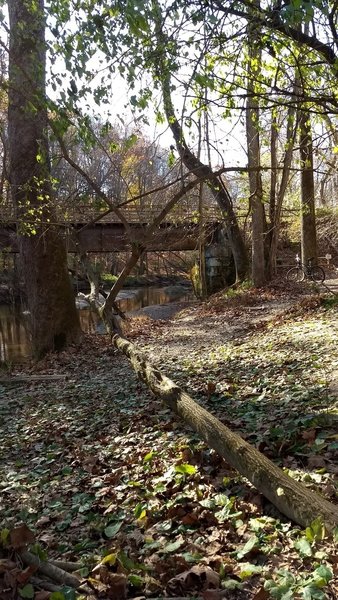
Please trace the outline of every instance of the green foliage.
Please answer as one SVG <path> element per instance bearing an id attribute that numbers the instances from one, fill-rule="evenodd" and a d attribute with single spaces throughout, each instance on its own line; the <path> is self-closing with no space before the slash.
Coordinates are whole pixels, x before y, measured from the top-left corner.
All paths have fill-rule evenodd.
<path id="1" fill-rule="evenodd" d="M 241 564 L 240 565 L 240 569 L 239 576 L 242 581 L 246 580 L 254 576 L 262 573 L 263 569 L 263 567 L 259 565 L 257 565 L 250 563 L 243 563 Z"/>
<path id="2" fill-rule="evenodd" d="M 204 569 L 206 556 L 204 549 L 210 549 L 210 561 L 215 561 L 222 588 L 230 590 L 238 588 L 249 594 L 252 587 L 266 585 L 271 599 L 323 600 L 331 583 L 334 547 L 318 518 L 303 531 L 287 520 L 267 515 L 256 491 L 194 435 L 177 424 L 169 409 L 164 408 L 132 377 L 125 361 L 111 360 L 111 345 L 100 339 L 94 348 L 85 346 L 81 352 L 51 356 L 47 370 L 71 374 L 57 384 L 49 381 L 4 390 L 0 407 L 0 423 L 2 439 L 1 490 L 13 500 L 2 512 L 0 524 L 3 530 L 13 519 L 27 522 L 35 531 L 50 535 L 56 542 L 55 554 L 67 554 L 88 565 L 85 577 L 98 562 L 113 573 L 125 572 L 129 585 L 143 595 L 153 577 L 157 581 L 159 564 L 166 581 L 177 564 L 188 572 L 194 566 Z M 231 333 L 253 316 L 256 307 L 253 303 L 248 317 L 247 306 L 236 306 L 236 321 L 230 335 L 219 340 L 211 351 L 188 339 L 183 358 L 169 352 L 169 342 L 164 350 L 156 328 L 147 330 L 147 350 L 152 352 L 157 365 L 181 386 L 188 381 L 190 392 L 218 416 L 224 417 L 252 443 L 267 451 L 278 462 L 286 456 L 292 459 L 289 471 L 296 478 L 308 477 L 307 485 L 324 493 L 333 483 L 332 475 L 306 463 L 321 458 L 314 441 L 318 438 L 325 441 L 325 465 L 334 460 L 333 435 L 330 399 L 326 396 L 321 369 L 330 370 L 337 356 L 336 332 L 337 324 L 336 312 L 322 311 L 307 317 L 271 323 L 271 327 L 255 329 L 251 336 L 245 327 L 234 340 Z M 227 304 L 216 305 L 212 302 L 224 300 L 220 294 L 207 305 L 193 307 L 191 318 L 201 317 L 208 323 L 235 314 Z M 209 381 L 218 384 L 211 399 L 205 398 Z M 276 571 L 275 563 L 288 565 L 287 574 Z M 112 392 L 114 396 L 114 436 L 111 421 Z M 267 299 L 255 296 L 259 307 Z M 127 552 L 124 539 L 131 541 Z M 161 582 L 155 593 L 162 594 Z M 68 590 L 62 589 L 65 600 Z"/>
<path id="3" fill-rule="evenodd" d="M 297 0 L 290 0 L 282 9 L 280 13 L 282 18 L 289 24 L 294 25 L 299 25 L 303 23 L 309 23 L 313 19 L 314 15 L 314 10 L 317 4 L 317 1 Z"/>
<path id="4" fill-rule="evenodd" d="M 224 297 L 230 299 L 235 298 L 239 298 L 252 288 L 252 284 L 253 285 L 251 280 L 248 279 L 235 286 L 228 289 L 224 292 Z"/>
<path id="5" fill-rule="evenodd" d="M 2 546 L 6 546 L 9 542 L 9 538 L 10 530 L 7 528 L 3 528 L 0 532 L 0 543 Z"/>
<path id="6" fill-rule="evenodd" d="M 65 596 L 62 592 L 56 591 L 58 592 L 52 592 L 50 596 L 49 595 L 49 600 L 66 600 Z"/>
<path id="7" fill-rule="evenodd" d="M 39 558 L 40 561 L 47 561 L 47 552 L 42 548 L 40 544 L 36 543 L 30 546 L 30 551 Z"/>
<path id="8" fill-rule="evenodd" d="M 277 600 L 291 600 L 299 596 L 305 600 L 325 600 L 326 596 L 322 588 L 329 583 L 333 576 L 332 570 L 324 565 L 321 565 L 314 570 L 312 574 L 308 575 L 294 575 L 290 572 L 286 570 L 281 570 L 276 573 L 276 578 L 265 582 L 264 588 L 270 593 L 271 597 Z"/>
<path id="9" fill-rule="evenodd" d="M 111 538 L 115 537 L 121 528 L 122 524 L 122 522 L 117 522 L 113 524 L 108 526 L 104 529 L 105 536 L 110 539 Z"/>
<path id="10" fill-rule="evenodd" d="M 35 594 L 35 592 L 32 584 L 28 584 L 23 587 L 24 588 L 19 588 L 19 590 L 18 590 L 20 598 L 29 599 L 33 599 Z"/>
<path id="11" fill-rule="evenodd" d="M 192 284 L 195 296 L 198 298 L 202 298 L 202 284 L 199 265 L 197 263 L 191 268 L 190 273 L 190 277 Z"/>
<path id="12" fill-rule="evenodd" d="M 116 281 L 118 277 L 115 275 L 110 274 L 112 273 L 102 273 L 100 276 L 101 280 L 105 283 L 110 284 L 108 285 L 113 285 Z"/>
<path id="13" fill-rule="evenodd" d="M 197 472 L 196 467 L 192 466 L 194 465 L 186 464 L 175 465 L 175 472 L 180 474 L 187 475 L 192 475 L 196 473 Z"/>
<path id="14" fill-rule="evenodd" d="M 312 522 L 310 526 L 306 528 L 305 533 L 306 538 L 310 543 L 315 542 L 322 541 L 325 537 L 325 528 L 321 520 L 319 518 Z"/>
<path id="15" fill-rule="evenodd" d="M 175 164 L 176 160 L 175 155 L 173 150 L 171 149 L 169 154 L 168 157 L 168 166 L 171 167 Z"/>
<path id="16" fill-rule="evenodd" d="M 128 580 L 134 587 L 139 588 L 144 584 L 144 578 L 138 575 L 134 574 L 129 574 L 128 576 Z"/>

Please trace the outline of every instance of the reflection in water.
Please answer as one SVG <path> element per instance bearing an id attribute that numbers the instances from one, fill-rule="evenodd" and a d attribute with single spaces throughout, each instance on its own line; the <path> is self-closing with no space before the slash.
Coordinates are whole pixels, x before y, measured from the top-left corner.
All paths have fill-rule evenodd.
<path id="1" fill-rule="evenodd" d="M 29 336 L 24 316 L 19 309 L 11 306 L 1 305 L 0 308 L 0 362 L 8 362 L 12 361 L 19 362 L 27 357 L 30 353 Z"/>
<path id="2" fill-rule="evenodd" d="M 29 334 L 27 324 L 27 320 L 19 307 L 15 307 L 4 305 L 0 305 L 0 362 L 22 362 L 30 356 Z M 191 299 L 191 292 L 183 286 L 175 285 L 159 288 L 144 288 L 125 290 L 119 293 L 117 300 L 122 311 L 128 313 L 150 305 L 169 303 L 175 301 L 187 301 Z M 79 310 L 80 319 L 82 330 L 86 333 L 93 333 L 96 331 L 101 331 L 99 320 L 96 314 L 89 309 Z"/>

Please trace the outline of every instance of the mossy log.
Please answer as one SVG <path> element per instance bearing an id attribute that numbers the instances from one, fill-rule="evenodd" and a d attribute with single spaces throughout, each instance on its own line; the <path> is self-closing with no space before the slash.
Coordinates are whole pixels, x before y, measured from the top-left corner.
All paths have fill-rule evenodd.
<path id="1" fill-rule="evenodd" d="M 132 343 L 116 334 L 112 339 L 115 346 L 129 358 L 133 368 L 141 380 L 147 384 L 151 391 L 201 436 L 202 439 L 242 475 L 246 477 L 265 497 L 277 507 L 279 511 L 295 522 L 304 527 L 309 526 L 316 518 L 320 518 L 328 531 L 332 531 L 338 524 L 338 507 L 328 501 L 323 497 L 290 477 L 254 447 L 228 428 L 215 417 L 196 402 L 176 384 L 151 365 Z"/>

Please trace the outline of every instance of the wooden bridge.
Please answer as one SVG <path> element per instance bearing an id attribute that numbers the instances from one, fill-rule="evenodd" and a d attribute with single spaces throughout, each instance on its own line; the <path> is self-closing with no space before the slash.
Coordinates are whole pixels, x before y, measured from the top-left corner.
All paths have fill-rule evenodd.
<path id="1" fill-rule="evenodd" d="M 99 221 L 95 221 L 98 215 L 88 213 L 88 209 L 82 213 L 77 206 L 77 221 L 74 220 L 74 215 L 69 214 L 67 220 L 64 219 L 58 223 L 60 233 L 64 238 L 68 252 L 75 253 L 81 251 L 96 253 L 117 252 L 130 250 L 131 241 L 144 244 L 149 251 L 188 250 L 195 250 L 198 246 L 198 240 L 200 232 L 199 216 L 197 211 L 187 209 L 173 212 L 165 221 L 161 223 L 150 237 L 147 232 L 148 226 L 160 212 L 161 207 L 146 211 L 134 208 L 123 211 L 123 215 L 128 223 L 128 231 L 121 221 L 111 213 L 102 215 Z M 12 214 L 5 214 L 0 208 L 0 251 L 6 249 L 10 252 L 18 252 L 17 235 L 19 227 Z M 222 218 L 219 210 L 212 207 L 203 214 L 203 227 L 206 244 L 216 242 L 221 226 Z"/>

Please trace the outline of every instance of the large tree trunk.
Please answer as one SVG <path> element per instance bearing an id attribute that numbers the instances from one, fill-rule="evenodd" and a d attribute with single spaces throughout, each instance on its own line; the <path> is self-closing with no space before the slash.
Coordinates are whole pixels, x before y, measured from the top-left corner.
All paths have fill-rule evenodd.
<path id="1" fill-rule="evenodd" d="M 288 476 L 276 465 L 198 404 L 173 382 L 150 364 L 141 353 L 136 350 L 135 346 L 125 339 L 115 334 L 113 338 L 114 345 L 129 358 L 133 367 L 139 378 L 147 384 L 151 390 L 155 394 L 204 439 L 209 446 L 214 449 L 231 465 L 244 476 L 286 516 L 302 526 L 309 526 L 315 518 L 320 517 L 328 530 L 333 530 L 338 524 L 338 507 L 332 504 L 319 495 Z"/>
<path id="2" fill-rule="evenodd" d="M 270 163 L 271 167 L 270 184 L 269 217 L 271 226 L 275 221 L 276 202 L 277 188 L 277 169 L 278 165 L 277 154 L 278 130 L 277 111 L 274 107 L 271 112 L 271 118 L 270 141 Z"/>
<path id="3" fill-rule="evenodd" d="M 270 224 L 272 231 L 269 247 L 269 253 L 267 270 L 270 278 L 276 271 L 277 250 L 280 230 L 282 209 L 287 187 L 289 180 L 297 128 L 296 117 L 296 107 L 291 103 L 288 109 L 287 118 L 287 124 L 285 148 L 283 163 L 282 175 L 277 195 L 270 209 Z M 296 78 L 294 86 L 294 99 L 299 86 L 299 80 Z M 276 158 L 273 165 L 277 167 L 277 156 Z"/>
<path id="4" fill-rule="evenodd" d="M 303 264 L 307 264 L 309 259 L 314 259 L 315 264 L 317 261 L 317 248 L 316 227 L 315 204 L 315 191 L 313 165 L 313 152 L 312 135 L 310 114 L 304 104 L 300 104 L 299 113 L 299 147 L 301 174 L 301 254 Z M 304 96 L 304 91 L 302 83 L 304 76 L 301 65 L 299 67 L 299 92 Z M 305 34 L 309 34 L 309 23 L 305 22 L 304 29 Z"/>
<path id="5" fill-rule="evenodd" d="M 305 110 L 301 110 L 299 119 L 300 139 L 299 145 L 300 149 L 301 173 L 301 245 L 302 261 L 305 265 L 309 259 L 313 258 L 316 264 L 317 258 L 316 220 L 315 213 L 315 191 L 313 169 L 313 153 L 311 127 L 311 122 L 308 114 Z"/>
<path id="6" fill-rule="evenodd" d="M 19 0 L 12 0 L 8 3 L 10 23 L 9 80 L 9 101 L 8 116 L 9 138 L 9 173 L 12 195 L 17 210 L 19 240 L 21 263 L 26 287 L 28 306 L 30 312 L 33 353 L 38 358 L 49 350 L 60 349 L 68 343 L 78 340 L 81 332 L 72 289 L 67 269 L 67 258 L 65 248 L 59 234 L 53 213 L 47 133 L 47 109 L 45 99 L 45 62 L 46 56 L 44 36 L 45 27 L 44 2 L 40 0 L 36 3 Z"/>
<path id="7" fill-rule="evenodd" d="M 263 191 L 260 165 L 259 108 L 259 100 L 256 92 L 261 68 L 261 51 L 260 46 L 261 40 L 256 28 L 249 24 L 248 29 L 248 71 L 247 88 L 248 94 L 246 112 L 246 129 L 248 156 L 249 178 L 250 202 L 252 221 L 252 276 L 253 282 L 256 287 L 262 287 L 265 281 L 264 230 L 265 218 L 263 200 Z M 259 0 L 255 0 L 254 4 L 259 7 Z"/>

